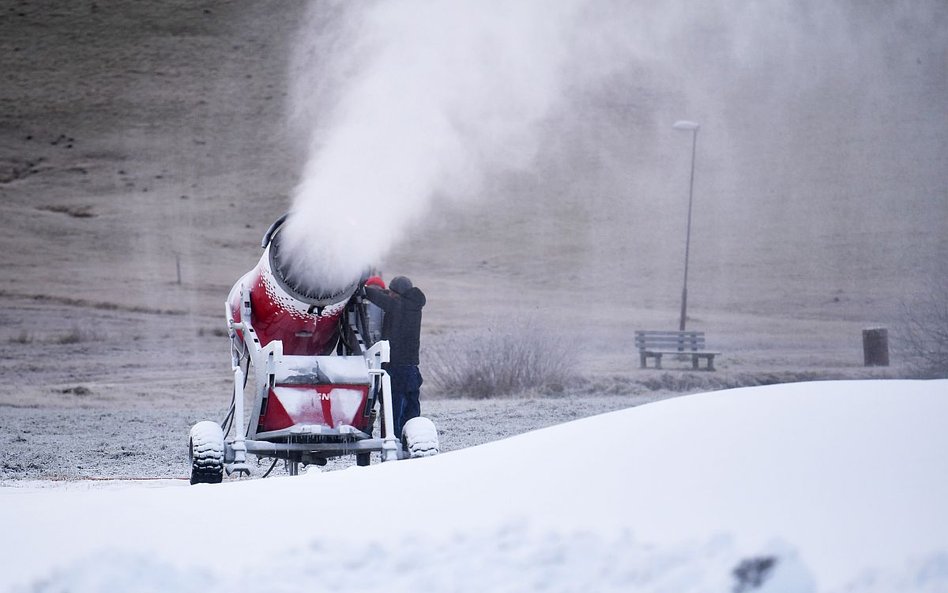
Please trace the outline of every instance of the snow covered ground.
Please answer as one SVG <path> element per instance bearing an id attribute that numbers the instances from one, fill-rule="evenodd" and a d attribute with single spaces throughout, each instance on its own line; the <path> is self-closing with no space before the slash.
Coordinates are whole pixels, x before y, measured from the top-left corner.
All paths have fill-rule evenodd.
<path id="1" fill-rule="evenodd" d="M 944 452 L 948 449 L 948 380 L 934 381 L 854 381 L 787 384 L 686 396 L 597 416 L 426 459 L 280 478 L 188 487 L 185 482 L 6 482 L 0 488 L 0 523 L 4 528 L 0 590 L 7 591 L 359 591 L 757 591 L 797 591 L 948 591 L 948 475 Z"/>

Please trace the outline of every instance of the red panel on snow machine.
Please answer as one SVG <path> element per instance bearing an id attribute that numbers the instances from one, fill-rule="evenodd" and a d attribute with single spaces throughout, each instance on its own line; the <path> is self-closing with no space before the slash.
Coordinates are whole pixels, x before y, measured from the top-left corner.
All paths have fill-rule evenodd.
<path id="1" fill-rule="evenodd" d="M 284 354 L 309 356 L 331 354 L 339 335 L 340 319 L 349 297 L 340 302 L 324 307 L 316 307 L 291 297 L 279 286 L 267 271 L 265 259 L 234 287 L 229 298 L 229 307 L 235 321 L 240 321 L 241 286 L 245 286 L 250 292 L 252 317 L 251 322 L 263 347 L 274 340 L 282 340 Z"/>
<path id="2" fill-rule="evenodd" d="M 253 315 L 252 323 L 263 345 L 275 339 L 283 340 L 283 353 L 293 355 L 323 355 L 331 353 L 336 343 L 339 330 L 339 319 L 345 307 L 345 302 L 327 307 L 319 311 L 304 309 L 298 301 L 280 297 L 277 291 L 270 289 L 264 276 L 260 276 L 251 293 L 251 300 Z"/>
<path id="3" fill-rule="evenodd" d="M 343 425 L 349 425 L 361 430 L 365 429 L 367 421 L 363 414 L 368 394 L 368 385 L 277 385 L 270 390 L 266 408 L 259 420 L 259 431 L 263 432 L 285 429 L 297 424 L 323 425 L 333 428 Z"/>

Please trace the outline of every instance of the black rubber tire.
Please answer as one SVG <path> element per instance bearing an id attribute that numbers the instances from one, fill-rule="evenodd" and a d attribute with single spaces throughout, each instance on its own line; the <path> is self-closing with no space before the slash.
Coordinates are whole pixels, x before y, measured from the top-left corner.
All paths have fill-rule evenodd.
<path id="1" fill-rule="evenodd" d="M 222 482 L 224 471 L 224 437 L 220 426 L 213 422 L 205 421 L 199 423 L 192 428 L 189 440 L 189 449 L 191 464 L 191 474 L 190 481 L 192 485 L 202 483 L 217 484 Z"/>
<path id="2" fill-rule="evenodd" d="M 356 462 L 357 466 L 363 467 L 365 466 L 369 466 L 371 461 L 371 453 L 361 453 L 356 455 Z"/>

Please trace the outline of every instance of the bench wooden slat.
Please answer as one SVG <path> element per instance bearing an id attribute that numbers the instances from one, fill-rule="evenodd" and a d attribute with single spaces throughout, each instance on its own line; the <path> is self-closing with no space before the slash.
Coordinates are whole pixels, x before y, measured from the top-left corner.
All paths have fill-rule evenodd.
<path id="1" fill-rule="evenodd" d="M 703 332 L 689 331 L 653 330 L 636 330 L 635 335 L 635 345 L 639 349 L 641 368 L 647 368 L 647 358 L 651 357 L 656 359 L 656 368 L 660 369 L 663 355 L 682 355 L 691 357 L 693 369 L 699 369 L 698 361 L 703 357 L 707 362 L 707 370 L 714 371 L 713 358 L 721 352 L 705 350 L 705 340 Z"/>
<path id="2" fill-rule="evenodd" d="M 650 354 L 688 354 L 686 355 L 698 354 L 702 356 L 706 356 L 710 354 L 719 354 L 721 353 L 714 350 L 672 350 L 668 349 L 664 350 L 657 348 L 642 348 Z"/>
<path id="3" fill-rule="evenodd" d="M 640 343 L 644 345 L 675 345 L 679 344 L 694 345 L 703 345 L 706 341 L 703 339 L 687 340 L 665 339 L 637 339 L 635 343 Z"/>

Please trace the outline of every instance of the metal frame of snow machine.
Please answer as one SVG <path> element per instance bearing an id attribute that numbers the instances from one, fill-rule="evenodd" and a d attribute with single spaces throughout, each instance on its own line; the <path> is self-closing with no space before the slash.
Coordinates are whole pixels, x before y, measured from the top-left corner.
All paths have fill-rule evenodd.
<path id="1" fill-rule="evenodd" d="M 344 331 L 338 347 L 340 354 L 323 356 L 297 356 L 283 354 L 283 342 L 278 339 L 262 346 L 251 322 L 252 316 L 250 291 L 242 286 L 240 321 L 235 320 L 228 305 L 227 316 L 231 339 L 234 382 L 233 422 L 236 434 L 224 447 L 224 466 L 228 474 L 235 472 L 249 473 L 246 454 L 285 460 L 290 475 L 298 473 L 299 463 L 324 465 L 328 458 L 356 454 L 358 465 L 368 465 L 370 453 L 379 452 L 383 462 L 403 458 L 401 445 L 394 435 L 390 377 L 381 365 L 389 361 L 389 342 L 382 340 L 367 349 L 360 328 L 365 328 L 364 302 L 356 296 L 348 304 L 345 313 Z M 320 402 L 332 407 L 337 391 L 349 396 L 359 393 L 357 406 L 362 417 L 353 422 L 328 426 L 323 423 L 297 423 L 277 430 L 264 430 L 259 419 L 267 416 L 275 391 L 281 389 L 306 389 Z M 251 366 L 255 377 L 250 420 L 244 433 L 245 388 Z M 374 438 L 372 434 L 378 406 L 381 407 L 382 437 Z"/>

